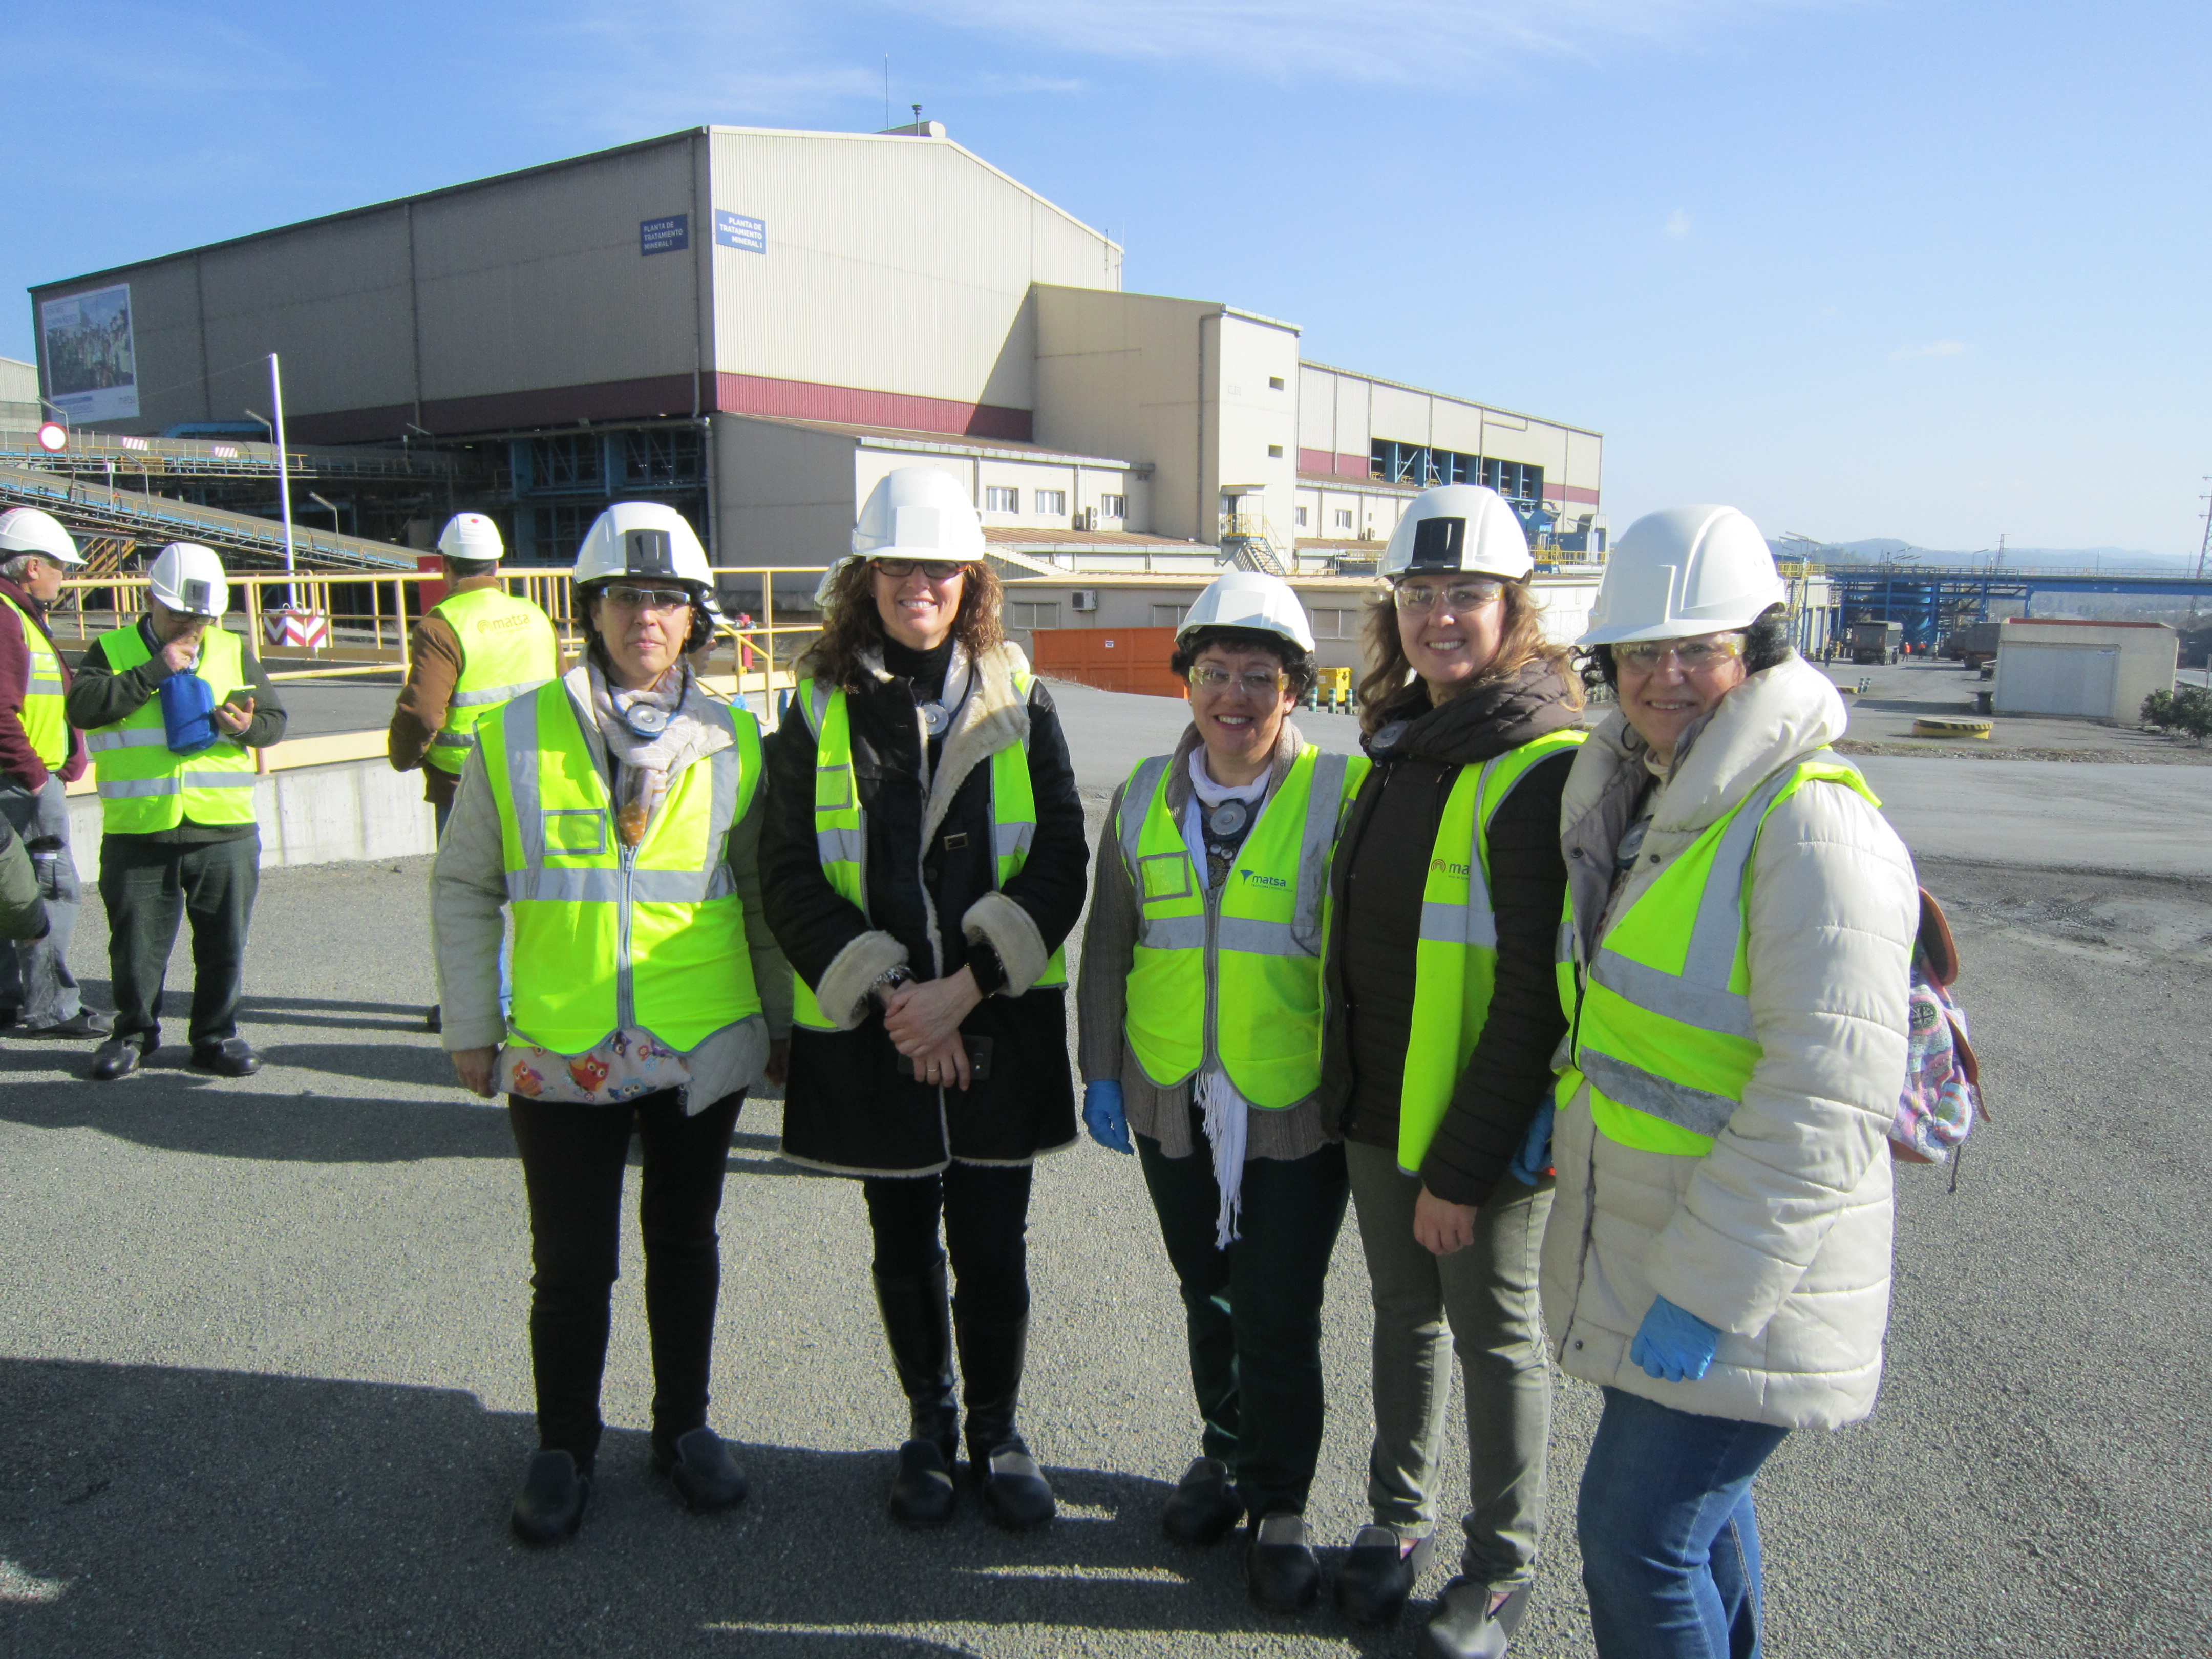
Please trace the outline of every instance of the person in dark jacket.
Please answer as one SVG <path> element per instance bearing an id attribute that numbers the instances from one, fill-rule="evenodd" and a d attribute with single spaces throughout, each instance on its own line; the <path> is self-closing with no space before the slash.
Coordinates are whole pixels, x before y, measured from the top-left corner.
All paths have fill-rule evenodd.
<path id="1" fill-rule="evenodd" d="M 1462 1358 L 1468 1415 L 1470 1500 L 1462 1567 L 1421 1638 L 1425 1653 L 1503 1655 L 1524 1611 L 1542 1527 L 1550 1394 L 1537 1310 L 1537 1259 L 1552 1194 L 1549 1179 L 1511 1163 L 1553 1080 L 1551 1058 L 1563 1027 L 1553 966 L 1565 881 L 1557 836 L 1559 799 L 1580 733 L 1580 689 L 1563 649 L 1546 644 L 1527 579 L 1534 566 L 1516 517 L 1493 492 L 1463 484 L 1428 490 L 1411 505 L 1382 561 L 1393 590 L 1370 611 L 1361 698 L 1364 746 L 1374 762 L 1342 830 L 1332 869 L 1333 927 L 1324 980 L 1328 1008 L 1321 1097 L 1328 1126 L 1342 1138 L 1374 1304 L 1373 1394 L 1376 1423 L 1368 1472 L 1373 1523 L 1361 1529 L 1336 1579 L 1340 1607 L 1363 1623 L 1395 1620 L 1431 1556 L 1451 1344 Z"/>
<path id="2" fill-rule="evenodd" d="M 971 1474 L 994 1520 L 1010 1528 L 1043 1523 L 1054 1503 L 1015 1425 L 1029 1323 L 1025 1232 L 1033 1158 L 1075 1139 L 1061 945 L 1083 908 L 1088 854 L 1073 773 L 1050 696 L 999 631 L 999 594 L 974 509 L 951 475 L 921 466 L 891 473 L 868 499 L 848 558 L 823 581 L 826 634 L 806 659 L 769 755 L 769 802 L 761 853 L 766 916 L 799 981 L 781 1143 L 787 1158 L 861 1179 L 874 1239 L 874 1281 L 895 1368 L 913 1413 L 890 1499 L 893 1518 L 910 1526 L 939 1525 L 952 1514 L 958 1422 L 953 1392 L 956 1328 Z M 958 1294 L 947 1300 L 946 1250 Z"/>

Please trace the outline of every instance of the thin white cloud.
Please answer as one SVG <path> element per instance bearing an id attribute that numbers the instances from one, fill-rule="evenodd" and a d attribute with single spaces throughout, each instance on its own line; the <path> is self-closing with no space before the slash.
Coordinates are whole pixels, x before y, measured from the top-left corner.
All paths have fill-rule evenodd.
<path id="1" fill-rule="evenodd" d="M 1692 228 L 1692 221 L 1686 210 L 1678 208 L 1669 214 L 1663 226 L 1663 234 L 1670 239 L 1683 240 L 1689 236 Z"/>
<path id="2" fill-rule="evenodd" d="M 1356 7 L 1334 0 L 1060 0 L 1043 7 L 1026 0 L 888 0 L 900 9 L 1005 36 L 1021 35 L 1079 52 L 1117 58 L 1212 62 L 1280 82 L 1316 78 L 1381 83 L 1425 83 L 1480 74 L 1515 59 L 1591 59 L 1616 44 L 1680 48 L 1771 17 L 1866 9 L 1886 0 L 1375 0 Z"/>
<path id="3" fill-rule="evenodd" d="M 1902 346 L 1889 353 L 1891 362 L 1905 362 L 1950 357 L 1964 354 L 1968 349 L 1965 343 L 1955 340 L 1943 339 L 1922 344 Z"/>

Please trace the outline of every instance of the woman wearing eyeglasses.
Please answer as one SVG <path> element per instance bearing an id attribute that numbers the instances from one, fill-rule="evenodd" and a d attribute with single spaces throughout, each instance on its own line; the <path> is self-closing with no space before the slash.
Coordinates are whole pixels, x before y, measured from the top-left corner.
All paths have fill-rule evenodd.
<path id="1" fill-rule="evenodd" d="M 641 1211 L 653 1380 L 651 1462 L 693 1510 L 724 1510 L 745 1497 L 745 1480 L 706 1416 L 720 1271 L 716 1224 L 734 1124 L 749 1086 L 781 1077 L 791 1005 L 787 973 L 763 918 L 755 852 L 763 814 L 763 746 L 753 715 L 703 693 L 684 657 L 708 639 L 711 574 L 695 532 L 675 510 L 659 503 L 616 503 L 586 535 L 574 573 L 586 659 L 564 677 L 496 709 L 478 724 L 433 872 L 433 926 L 446 1046 L 462 1083 L 480 1096 L 506 1091 L 530 1207 L 534 1272 L 530 1326 L 540 1443 L 511 1511 L 512 1529 L 526 1544 L 553 1544 L 576 1532 L 592 1488 L 625 1165 L 634 1132 L 642 1149 Z M 514 924 L 512 1016 L 501 1010 L 502 909 Z"/>
<path id="2" fill-rule="evenodd" d="M 1861 776 L 1827 746 L 1844 732 L 1845 714 L 1832 684 L 1790 649 L 1783 584 L 1758 528 L 1732 507 L 1692 506 L 1639 519 L 1613 549 L 1584 642 L 1620 702 L 1576 758 L 1561 815 L 1571 892 L 1560 989 L 1573 1014 L 1568 1069 L 1522 1156 L 1556 1161 L 1558 1196 L 1542 1269 L 1546 1325 L 1561 1369 L 1601 1388 L 1606 1403 L 1582 1481 L 1577 1528 L 1599 1654 L 1714 1659 L 1759 1650 L 1760 1550 L 1751 1489 L 1759 1468 L 1792 1428 L 1841 1426 L 1871 1412 L 1880 1381 L 1892 1248 L 1891 1168 L 1885 1144 L 1907 1069 L 1909 963 L 1921 913 L 1911 861 Z"/>
<path id="3" fill-rule="evenodd" d="M 1192 723 L 1174 753 L 1140 763 L 1111 802 L 1085 935 L 1078 1001 L 1086 1127 L 1102 1146 L 1137 1154 L 1183 1300 L 1202 1449 L 1164 1509 L 1164 1530 L 1181 1543 L 1209 1544 L 1249 1517 L 1247 1579 L 1252 1598 L 1272 1611 L 1297 1611 L 1315 1601 L 1321 1571 L 1303 1520 L 1324 1425 L 1319 1321 L 1324 1279 L 1346 1200 L 1343 1153 L 1322 1122 L 1320 953 L 1325 928 L 1327 865 L 1341 808 L 1366 765 L 1304 743 L 1288 712 L 1316 684 L 1311 632 L 1296 594 L 1277 577 L 1239 571 L 1224 574 L 1200 595 L 1179 629 L 1171 669 L 1188 684 Z"/>
<path id="4" fill-rule="evenodd" d="M 1546 644 L 1528 581 L 1534 565 L 1516 515 L 1492 490 L 1455 484 L 1427 490 L 1409 505 L 1383 556 L 1391 592 L 1370 611 L 1360 721 L 1373 768 L 1349 813 L 1331 874 L 1334 909 L 1327 977 L 1330 1017 L 1322 1096 L 1328 1128 L 1342 1136 L 1373 1301 L 1372 1390 L 1376 1424 L 1367 1474 L 1372 1522 L 1356 1535 L 1335 1581 L 1338 1606 L 1357 1622 L 1395 1620 L 1431 1555 L 1452 1350 L 1459 1353 L 1467 1396 L 1470 1492 L 1459 1570 L 1422 1637 L 1423 1651 L 1450 1656 L 1502 1654 L 1524 1613 L 1543 1528 L 1550 1390 L 1537 1323 L 1537 1255 L 1551 1199 L 1548 1180 L 1512 1160 L 1552 1082 L 1551 1058 L 1563 1027 L 1552 966 L 1565 876 L 1557 841 L 1558 802 L 1580 732 L 1581 692 L 1561 648 Z"/>
<path id="5" fill-rule="evenodd" d="M 892 1519 L 915 1528 L 951 1519 L 960 1429 L 953 1364 L 957 1346 L 970 1475 L 991 1520 L 1012 1529 L 1048 1522 L 1055 1502 L 1016 1424 L 1030 1322 L 1025 1237 L 1033 1159 L 1074 1141 L 1061 944 L 1081 912 L 1088 850 L 1072 766 L 1049 695 L 1000 633 L 1000 586 L 984 559 L 983 532 L 963 487 L 946 472 L 921 465 L 892 471 L 872 491 L 853 536 L 854 554 L 823 579 L 824 635 L 806 658 L 770 750 L 770 808 L 762 857 L 769 917 L 799 981 L 781 1147 L 792 1160 L 860 1178 L 873 1237 L 873 1285 L 911 1423 L 889 1496 Z"/>

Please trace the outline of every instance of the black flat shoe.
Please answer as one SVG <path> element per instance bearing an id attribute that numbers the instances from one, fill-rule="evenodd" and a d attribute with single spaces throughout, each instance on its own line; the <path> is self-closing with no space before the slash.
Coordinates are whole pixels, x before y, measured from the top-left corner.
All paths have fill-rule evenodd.
<path id="1" fill-rule="evenodd" d="M 93 1010 L 82 1010 L 75 1016 L 42 1026 L 24 1028 L 21 1033 L 23 1036 L 46 1039 L 81 1040 L 95 1037 L 105 1039 L 112 1036 L 112 1017 L 103 1012 Z"/>
<path id="2" fill-rule="evenodd" d="M 262 1060 L 244 1039 L 232 1038 L 220 1042 L 194 1046 L 190 1060 L 191 1068 L 222 1076 L 241 1077 L 253 1074 L 262 1068 Z"/>
<path id="3" fill-rule="evenodd" d="M 571 1454 L 564 1450 L 541 1450 L 532 1455 L 526 1466 L 525 1481 L 513 1503 L 509 1522 L 515 1537 L 527 1546 L 544 1547 L 564 1541 L 576 1534 L 593 1485 L 589 1471 L 580 1472 Z"/>
<path id="4" fill-rule="evenodd" d="M 1321 1578 L 1320 1561 L 1313 1550 L 1303 1516 L 1285 1511 L 1273 1514 L 1258 1522 L 1250 1530 L 1247 1559 L 1248 1585 L 1252 1601 L 1264 1610 L 1283 1613 L 1304 1613 L 1317 1601 Z"/>
<path id="5" fill-rule="evenodd" d="M 733 1459 L 727 1443 L 709 1427 L 702 1426 L 688 1431 L 667 1445 L 658 1434 L 653 1437 L 652 1460 L 655 1472 L 670 1479 L 687 1507 L 695 1513 L 714 1513 L 727 1510 L 744 1501 L 749 1490 L 746 1478 Z"/>
<path id="6" fill-rule="evenodd" d="M 889 1513 L 894 1522 L 908 1528 L 928 1529 L 943 1526 L 951 1519 L 957 1505 L 957 1487 L 951 1468 L 940 1445 L 930 1438 L 914 1438 L 903 1443 L 897 1453 L 897 1469 L 890 1492 Z"/>
<path id="7" fill-rule="evenodd" d="M 107 1081 L 118 1079 L 136 1069 L 143 1059 L 155 1052 L 155 1044 L 151 1041 L 135 1036 L 109 1038 L 94 1051 L 89 1076 L 94 1080 Z"/>
<path id="8" fill-rule="evenodd" d="M 1352 1622 L 1370 1626 L 1387 1626 L 1398 1620 L 1417 1581 L 1433 1557 L 1433 1534 L 1423 1536 L 1407 1551 L 1403 1539 L 1390 1527 L 1376 1524 L 1362 1527 L 1339 1566 L 1333 1583 L 1337 1608 Z"/>
<path id="9" fill-rule="evenodd" d="M 975 1456 L 971 1447 L 971 1466 L 988 1515 L 994 1523 L 1006 1530 L 1024 1530 L 1042 1526 L 1054 1519 L 1057 1510 L 1054 1494 L 1024 1443 L 1018 1437 L 1004 1443 L 985 1458 Z"/>
<path id="10" fill-rule="evenodd" d="M 1227 1466 L 1218 1459 L 1201 1457 L 1193 1462 L 1162 1510 L 1162 1528 L 1168 1538 L 1184 1545 L 1202 1547 L 1218 1541 L 1243 1518 L 1242 1505 Z"/>
<path id="11" fill-rule="evenodd" d="M 1448 1584 L 1437 1610 L 1423 1632 L 1418 1651 L 1431 1659 L 1503 1659 L 1525 1616 L 1533 1586 L 1527 1583 L 1511 1588 L 1493 1613 L 1490 1602 L 1504 1587 L 1475 1583 L 1462 1577 Z"/>

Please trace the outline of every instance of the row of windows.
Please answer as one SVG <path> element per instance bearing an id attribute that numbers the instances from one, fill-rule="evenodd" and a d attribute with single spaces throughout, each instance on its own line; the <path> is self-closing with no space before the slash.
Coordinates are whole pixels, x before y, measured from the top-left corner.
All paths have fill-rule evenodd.
<path id="1" fill-rule="evenodd" d="M 987 486 L 984 490 L 984 511 L 1015 514 L 1021 512 L 1019 489 L 1012 487 Z M 1031 491 L 1032 503 L 1030 510 L 1033 514 L 1058 516 L 1067 514 L 1066 490 L 1039 489 Z M 1126 495 L 1109 492 L 1098 496 L 1097 512 L 1101 518 L 1125 519 L 1127 515 Z"/>
<path id="2" fill-rule="evenodd" d="M 1349 531 L 1353 527 L 1354 517 L 1352 510 L 1348 508 L 1334 509 L 1332 528 L 1341 531 Z M 1303 530 L 1309 526 L 1309 511 L 1304 505 L 1294 507 L 1295 526 Z"/>
<path id="3" fill-rule="evenodd" d="M 1491 488 L 1510 500 L 1534 505 L 1542 500 L 1544 474 L 1541 466 L 1382 440 L 1374 440 L 1370 449 L 1370 477 L 1382 481 L 1425 488 L 1453 483 L 1475 483 Z"/>

